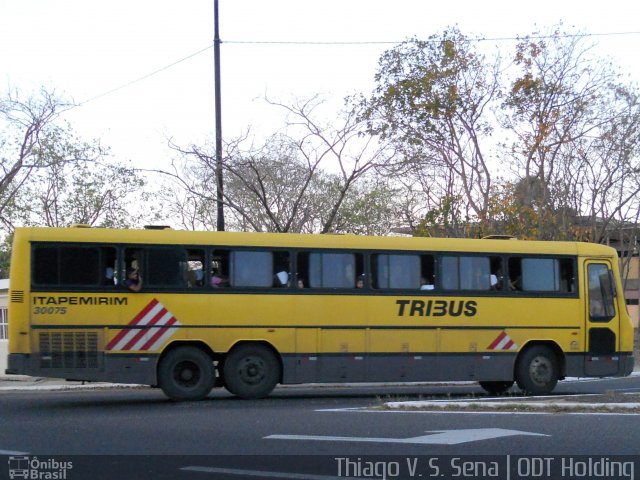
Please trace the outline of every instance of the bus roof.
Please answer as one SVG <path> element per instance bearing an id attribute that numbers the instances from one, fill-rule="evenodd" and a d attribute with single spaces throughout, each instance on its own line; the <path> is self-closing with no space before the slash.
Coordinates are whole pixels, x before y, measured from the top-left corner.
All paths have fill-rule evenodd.
<path id="1" fill-rule="evenodd" d="M 14 240 L 40 242 L 49 241 L 53 242 L 135 244 L 191 245 L 196 246 L 210 245 L 297 248 L 341 248 L 371 250 L 379 249 L 417 251 L 503 252 L 600 256 L 618 256 L 613 248 L 597 244 L 578 242 L 537 241 L 492 239 L 474 239 L 386 236 L 364 236 L 356 235 L 276 233 L 236 232 L 211 232 L 164 229 L 150 229 L 60 228 L 32 227 L 16 229 Z"/>

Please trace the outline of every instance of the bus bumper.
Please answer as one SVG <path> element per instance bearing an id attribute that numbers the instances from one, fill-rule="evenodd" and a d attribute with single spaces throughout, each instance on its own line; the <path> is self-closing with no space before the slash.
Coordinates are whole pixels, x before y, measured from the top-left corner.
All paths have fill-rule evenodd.
<path id="1" fill-rule="evenodd" d="M 623 366 L 624 372 L 623 370 L 622 376 L 626 376 L 630 375 L 633 371 L 635 362 L 634 361 L 634 357 L 633 353 L 629 354 L 625 354 L 623 357 L 621 362 Z"/>
<path id="2" fill-rule="evenodd" d="M 621 377 L 628 376 L 634 371 L 634 356 L 632 352 L 619 352 L 621 353 L 602 355 L 595 355 L 586 353 L 567 355 L 566 377 L 589 377 L 593 378 L 602 377 Z"/>
<path id="3" fill-rule="evenodd" d="M 22 375 L 83 381 L 98 381 L 137 384 L 156 385 L 156 376 L 157 356 L 153 355 L 136 356 L 122 355 L 98 355 L 94 367 L 78 368 L 71 366 L 42 366 L 42 359 L 39 355 L 19 354 L 8 354 L 8 361 L 5 373 L 9 375 Z"/>

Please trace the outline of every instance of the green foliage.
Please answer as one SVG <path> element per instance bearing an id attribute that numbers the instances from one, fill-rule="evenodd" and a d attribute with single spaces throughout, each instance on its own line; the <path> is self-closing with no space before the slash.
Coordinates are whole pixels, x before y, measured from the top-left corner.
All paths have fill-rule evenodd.
<path id="1" fill-rule="evenodd" d="M 109 161 L 108 152 L 95 141 L 91 143 L 84 142 L 74 136 L 73 132 L 69 126 L 65 129 L 55 128 L 44 134 L 36 153 L 42 166 L 32 173 L 29 180 L 16 195 L 11 212 L 14 223 L 29 226 L 65 227 L 74 224 L 83 224 L 106 227 L 131 227 L 144 205 L 134 205 L 134 193 L 140 199 L 144 198 L 143 190 L 145 182 L 132 168 Z"/>
<path id="2" fill-rule="evenodd" d="M 398 222 L 397 204 L 396 199 L 399 192 L 397 188 L 392 188 L 388 183 L 381 179 L 372 178 L 359 184 L 350 190 L 339 210 L 332 232 L 347 233 L 366 235 L 387 235 Z"/>
<path id="3" fill-rule="evenodd" d="M 0 245 L 0 279 L 4 279 L 9 278 L 11 254 L 11 250 L 13 235 L 7 235 L 2 238 Z"/>
<path id="4" fill-rule="evenodd" d="M 457 237 L 466 235 L 460 231 L 460 228 L 469 222 L 462 218 L 459 209 L 463 199 L 459 196 L 447 196 L 442 199 L 439 206 L 429 209 L 419 223 L 414 235 L 417 236 L 440 237 Z"/>
<path id="5" fill-rule="evenodd" d="M 148 194 L 144 192 L 145 181 L 134 169 L 110 159 L 108 150 L 103 148 L 97 140 L 86 142 L 77 136 L 70 125 L 59 120 L 59 114 L 72 105 L 43 88 L 39 93 L 24 99 L 17 92 L 11 91 L 0 97 L 0 220 L 4 226 L 4 242 L 0 247 L 0 270 L 7 275 L 10 258 L 10 247 L 12 230 L 19 226 L 39 226 L 62 227 L 77 223 L 108 227 L 125 227 L 134 225 L 143 217 L 149 217 Z"/>
<path id="6" fill-rule="evenodd" d="M 473 52 L 471 42 L 454 27 L 440 35 L 433 35 L 426 41 L 414 39 L 405 42 L 383 54 L 379 62 L 379 70 L 375 77 L 377 86 L 372 97 L 365 103 L 365 117 L 369 122 L 370 132 L 386 137 L 390 137 L 412 145 L 423 145 L 427 139 L 433 140 L 442 134 L 442 121 L 473 117 L 479 99 L 487 88 L 487 80 L 482 74 L 478 75 L 483 69 L 482 58 Z"/>

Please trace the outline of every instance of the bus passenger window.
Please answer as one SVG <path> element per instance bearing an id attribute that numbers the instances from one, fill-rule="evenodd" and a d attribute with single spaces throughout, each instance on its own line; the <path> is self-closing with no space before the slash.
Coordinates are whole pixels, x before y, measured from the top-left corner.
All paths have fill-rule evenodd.
<path id="1" fill-rule="evenodd" d="M 444 256 L 442 259 L 442 285 L 444 289 L 451 290 L 490 290 L 491 286 L 491 276 L 490 261 L 489 257 L 462 256 L 458 257 L 450 256 Z"/>
<path id="2" fill-rule="evenodd" d="M 517 257 L 513 258 L 509 258 L 508 263 L 508 280 L 509 290 L 514 291 L 522 291 L 522 259 Z"/>
<path id="3" fill-rule="evenodd" d="M 509 271 L 511 289 L 524 291 L 541 292 L 572 293 L 576 291 L 574 264 L 573 260 L 569 258 L 521 258 L 515 257 L 509 259 Z"/>
<path id="4" fill-rule="evenodd" d="M 180 248 L 170 247 L 148 247 L 145 249 L 146 261 L 146 272 L 141 268 L 140 273 L 146 285 L 150 286 L 165 287 L 180 287 L 184 288 L 186 284 L 183 272 L 183 267 L 187 258 L 186 251 Z"/>
<path id="5" fill-rule="evenodd" d="M 144 262 L 143 250 L 140 248 L 127 248 L 125 251 L 124 271 L 119 274 L 122 286 L 132 291 L 137 292 L 141 290 L 142 285 L 144 285 L 143 272 L 142 266 Z"/>
<path id="6" fill-rule="evenodd" d="M 229 251 L 225 250 L 213 250 L 211 254 L 211 265 L 209 285 L 214 288 L 223 288 L 229 286 Z"/>
<path id="7" fill-rule="evenodd" d="M 56 285 L 58 282 L 59 271 L 58 252 L 58 247 L 53 247 L 37 246 L 33 248 L 33 267 L 32 280 L 34 284 L 41 285 Z"/>
<path id="8" fill-rule="evenodd" d="M 38 245 L 33 248 L 33 280 L 35 284 L 42 285 L 89 286 L 103 286 L 114 285 L 114 272 L 116 257 L 115 248 L 111 247 L 85 246 L 65 246 L 47 247 Z M 110 273 L 112 278 L 107 278 Z"/>
<path id="9" fill-rule="evenodd" d="M 307 254 L 300 254 L 298 264 L 300 270 L 308 272 L 308 284 L 310 288 L 322 288 L 351 289 L 356 288 L 356 277 L 362 277 L 364 271 L 363 256 L 359 254 L 347 253 L 318 253 L 314 252 Z M 308 259 L 308 263 L 301 265 L 301 261 Z"/>
<path id="10" fill-rule="evenodd" d="M 277 252 L 273 252 L 273 264 L 274 268 L 273 275 L 273 283 L 275 287 L 285 288 L 290 286 L 290 274 L 291 270 L 288 252 Z"/>
<path id="11" fill-rule="evenodd" d="M 490 257 L 490 289 L 496 291 L 502 291 L 504 288 L 504 277 L 501 257 Z"/>
<path id="12" fill-rule="evenodd" d="M 100 267 L 100 256 L 98 248 L 75 247 L 60 247 L 60 283 L 64 285 L 96 285 L 100 283 L 101 276 L 99 271 Z"/>
<path id="13" fill-rule="evenodd" d="M 259 251 L 231 251 L 231 267 L 230 284 L 234 287 L 273 287 L 272 275 L 273 269 L 273 257 L 271 252 Z"/>
<path id="14" fill-rule="evenodd" d="M 392 254 L 380 254 L 372 256 L 373 287 L 381 289 L 418 289 L 425 282 L 420 281 L 424 279 L 421 273 L 421 264 L 419 255 Z"/>
<path id="15" fill-rule="evenodd" d="M 556 259 L 542 258 L 522 258 L 522 282 L 524 291 L 539 291 L 556 292 L 560 290 L 560 278 L 559 265 Z"/>
<path id="16" fill-rule="evenodd" d="M 299 289 L 309 288 L 309 253 L 305 252 L 297 254 L 296 277 L 296 288 Z"/>
<path id="17" fill-rule="evenodd" d="M 188 288 L 199 288 L 205 285 L 204 276 L 205 278 L 204 267 L 205 263 L 204 250 L 190 249 L 186 251 L 188 260 L 186 264 L 184 264 L 182 268 L 185 273 L 185 281 Z"/>
<path id="18" fill-rule="evenodd" d="M 435 261 L 433 255 L 421 255 L 421 271 L 420 290 L 426 291 L 435 289 Z"/>
<path id="19" fill-rule="evenodd" d="M 576 285 L 576 281 L 574 269 L 574 263 L 572 259 L 565 258 L 558 260 L 560 265 L 560 291 L 568 293 L 575 293 L 577 290 Z"/>
<path id="20" fill-rule="evenodd" d="M 101 285 L 106 286 L 115 286 L 117 283 L 116 269 L 117 261 L 116 249 L 112 247 L 104 247 L 100 249 L 100 269 L 103 273 L 101 280 Z"/>

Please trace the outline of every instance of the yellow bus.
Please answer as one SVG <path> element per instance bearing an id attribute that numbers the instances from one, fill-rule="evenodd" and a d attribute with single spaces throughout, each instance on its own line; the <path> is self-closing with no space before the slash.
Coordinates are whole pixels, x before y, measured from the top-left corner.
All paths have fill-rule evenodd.
<path id="1" fill-rule="evenodd" d="M 487 391 L 496 395 L 516 385 L 528 394 L 547 394 L 564 377 L 626 376 L 633 370 L 633 327 L 624 305 L 616 250 L 605 246 L 581 243 L 485 239 L 448 239 L 321 235 L 78 228 L 22 228 L 15 231 L 11 267 L 9 317 L 9 353 L 7 373 L 82 380 L 157 385 L 173 400 L 201 400 L 215 387 L 224 387 L 241 398 L 265 397 L 279 384 L 362 382 L 476 381 Z"/>

